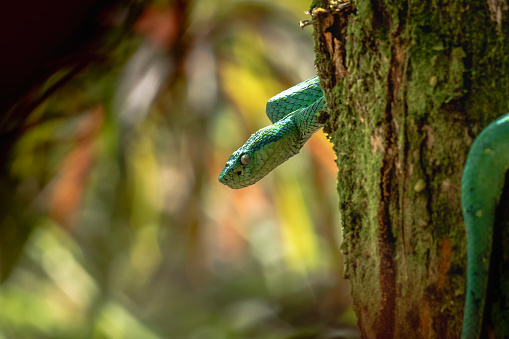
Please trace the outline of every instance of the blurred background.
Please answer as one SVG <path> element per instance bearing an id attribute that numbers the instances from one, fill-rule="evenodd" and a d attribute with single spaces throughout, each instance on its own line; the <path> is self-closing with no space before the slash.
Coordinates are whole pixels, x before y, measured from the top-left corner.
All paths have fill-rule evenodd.
<path id="1" fill-rule="evenodd" d="M 311 138 L 299 155 L 291 159 L 254 186 L 234 191 L 216 180 L 230 154 L 242 145 L 253 132 L 271 123 L 264 113 L 267 99 L 315 74 L 312 28 L 300 29 L 299 20 L 308 19 L 309 0 L 252 1 L 229 0 L 191 1 L 156 0 L 144 3 L 132 24 L 131 33 L 118 38 L 118 29 L 107 30 L 101 41 L 118 41 L 101 50 L 94 62 L 66 72 L 59 70 L 38 87 L 52 95 L 41 95 L 40 103 L 4 135 L 14 135 L 5 164 L 0 199 L 2 209 L 1 232 L 0 338 L 357 338 L 356 319 L 350 305 L 348 282 L 342 279 L 341 232 L 337 212 L 336 169 L 332 147 L 321 131 Z M 109 26 L 120 28 L 131 16 L 121 11 L 101 19 Z M 2 128 L 21 115 L 3 115 Z M 51 87 L 65 77 L 65 85 Z"/>

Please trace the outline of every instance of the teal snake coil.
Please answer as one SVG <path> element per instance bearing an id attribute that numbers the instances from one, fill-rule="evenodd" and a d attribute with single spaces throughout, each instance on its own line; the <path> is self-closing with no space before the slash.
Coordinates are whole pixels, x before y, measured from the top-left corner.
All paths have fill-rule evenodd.
<path id="1" fill-rule="evenodd" d="M 509 114 L 506 114 L 490 124 L 479 134 L 470 148 L 462 177 L 461 193 L 462 211 L 465 223 L 467 243 L 467 272 L 466 297 L 463 322 L 462 339 L 475 339 L 480 338 L 489 273 L 489 266 L 492 248 L 493 231 L 495 220 L 495 211 L 503 191 L 506 172 L 509 168 Z"/>

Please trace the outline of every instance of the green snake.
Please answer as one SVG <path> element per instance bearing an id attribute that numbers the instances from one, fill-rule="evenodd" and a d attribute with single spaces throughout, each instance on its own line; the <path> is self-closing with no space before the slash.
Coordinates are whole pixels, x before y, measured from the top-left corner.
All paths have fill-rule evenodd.
<path id="1" fill-rule="evenodd" d="M 480 133 L 470 148 L 462 177 L 461 196 L 462 210 L 465 223 L 467 243 L 467 272 L 466 297 L 463 322 L 462 339 L 472 339 L 480 337 L 488 281 L 495 213 L 504 185 L 505 175 L 509 168 L 509 113 L 493 122 Z M 231 188 L 238 189 L 254 184 L 282 163 L 297 154 L 306 141 L 324 125 L 318 122 L 318 113 L 326 108 L 318 77 L 315 76 L 271 98 L 267 103 L 266 112 L 273 124 L 261 129 L 252 135 L 245 144 L 233 153 L 219 177 L 219 181 Z"/>
<path id="2" fill-rule="evenodd" d="M 233 153 L 219 177 L 219 181 L 231 188 L 238 189 L 254 184 L 279 165 L 298 153 L 306 141 L 324 125 L 318 121 L 318 115 L 320 111 L 326 109 L 322 90 L 319 84 L 319 78 L 315 76 L 273 97 L 267 102 L 266 111 L 267 115 L 273 124 L 261 129 L 252 135 L 245 144 Z"/>
<path id="3" fill-rule="evenodd" d="M 461 194 L 462 211 L 465 223 L 467 243 L 467 272 L 466 297 L 463 322 L 462 339 L 479 338 L 481 332 L 486 292 L 488 284 L 489 266 L 491 255 L 493 232 L 496 208 L 503 191 L 506 173 L 509 169 L 509 114 L 506 114 L 488 125 L 476 138 L 469 151 L 462 177 Z"/>

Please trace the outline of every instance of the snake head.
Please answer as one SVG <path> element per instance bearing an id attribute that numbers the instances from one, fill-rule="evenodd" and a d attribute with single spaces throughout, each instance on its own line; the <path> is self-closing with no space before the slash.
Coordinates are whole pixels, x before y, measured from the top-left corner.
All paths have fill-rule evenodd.
<path id="1" fill-rule="evenodd" d="M 298 153 L 301 147 L 300 136 L 299 132 L 292 119 L 284 119 L 273 125 L 263 128 L 252 135 L 244 145 L 234 152 L 227 162 L 224 169 L 219 176 L 219 181 L 231 188 L 237 189 L 249 186 L 257 182 L 279 165 L 294 155 Z"/>

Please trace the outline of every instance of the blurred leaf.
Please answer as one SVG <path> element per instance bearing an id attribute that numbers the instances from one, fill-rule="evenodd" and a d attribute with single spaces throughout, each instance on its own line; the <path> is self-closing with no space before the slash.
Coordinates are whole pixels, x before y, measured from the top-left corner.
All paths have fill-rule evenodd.
<path id="1" fill-rule="evenodd" d="M 340 238 L 335 187 L 336 170 L 330 145 L 321 132 L 312 138 L 299 155 L 282 165 L 254 186 L 234 191 L 220 184 L 216 178 L 230 155 L 256 130 L 270 123 L 264 111 L 267 99 L 314 74 L 311 31 L 298 28 L 310 1 L 282 0 L 278 2 L 229 0 L 207 1 L 154 1 L 135 25 L 136 33 L 124 39 L 117 48 L 107 51 L 105 62 L 89 67 L 56 92 L 28 118 L 8 164 L 12 181 L 0 184 L 0 203 L 8 209 L 0 223 L 0 262 L 4 281 L 0 290 L 0 337 L 75 338 L 284 338 L 288 337 L 331 338 L 348 333 L 355 321 L 349 308 L 348 284 L 342 278 L 342 258 L 337 246 Z"/>
<path id="2" fill-rule="evenodd" d="M 51 194 L 49 200 L 49 215 L 62 225 L 67 227 L 71 227 L 81 202 L 88 179 L 89 173 L 92 167 L 94 159 L 94 143 L 102 126 L 104 112 L 100 106 L 90 112 L 80 123 L 76 133 L 79 140 L 75 147 L 62 161 L 60 168 L 51 185 Z"/>

